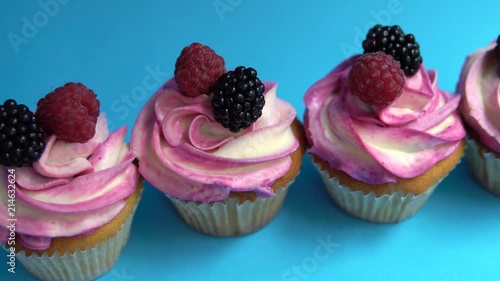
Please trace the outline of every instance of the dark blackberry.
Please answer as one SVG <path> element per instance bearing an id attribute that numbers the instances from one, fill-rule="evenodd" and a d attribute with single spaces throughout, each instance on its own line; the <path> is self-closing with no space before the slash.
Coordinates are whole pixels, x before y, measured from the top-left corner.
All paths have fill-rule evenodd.
<path id="1" fill-rule="evenodd" d="M 500 35 L 499 35 L 496 42 L 497 45 L 495 47 L 495 52 L 498 60 L 500 61 Z"/>
<path id="2" fill-rule="evenodd" d="M 229 71 L 219 77 L 213 89 L 213 97 L 212 102 L 214 118 L 218 122 L 224 127 L 229 129 L 233 132 L 237 132 L 248 127 L 257 120 L 261 116 L 265 101 L 264 97 L 265 87 L 258 77 L 255 69 L 239 66 L 233 71 Z"/>
<path id="3" fill-rule="evenodd" d="M 400 62 L 401 68 L 404 72 L 406 76 L 411 77 L 417 72 L 423 60 L 420 54 L 419 44 L 416 41 L 413 34 L 405 34 L 399 26 L 383 26 L 378 24 L 371 28 L 368 32 L 365 39 L 362 44 L 365 54 L 379 51 L 383 51 L 387 54 L 391 55 Z"/>
<path id="4" fill-rule="evenodd" d="M 0 165 L 21 167 L 29 165 L 39 159 L 45 147 L 45 135 L 39 127 L 36 119 L 34 113 L 29 110 L 25 105 L 16 103 L 16 101 L 10 99 L 5 101 L 3 105 L 0 105 Z"/>

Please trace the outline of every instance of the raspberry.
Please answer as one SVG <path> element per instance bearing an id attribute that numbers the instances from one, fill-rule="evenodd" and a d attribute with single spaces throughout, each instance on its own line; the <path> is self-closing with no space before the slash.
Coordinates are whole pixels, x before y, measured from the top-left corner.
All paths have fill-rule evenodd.
<path id="1" fill-rule="evenodd" d="M 186 47 L 182 50 L 180 55 L 177 59 L 174 72 L 175 78 L 181 92 L 186 96 L 195 97 L 202 94 L 208 94 L 217 80 L 225 71 L 225 63 L 223 58 L 215 53 L 212 49 L 199 43 L 192 43 L 191 45 Z"/>
<path id="2" fill-rule="evenodd" d="M 417 43 L 413 34 L 405 34 L 399 26 L 383 26 L 378 24 L 371 28 L 368 32 L 365 39 L 362 44 L 365 54 L 373 52 L 382 51 L 394 57 L 400 64 L 405 74 L 409 77 L 413 76 L 418 70 L 423 60 L 420 54 L 419 44 Z"/>
<path id="3" fill-rule="evenodd" d="M 498 60 L 500 61 L 500 35 L 499 35 L 496 42 L 497 45 L 495 47 L 495 52 Z"/>
<path id="4" fill-rule="evenodd" d="M 382 108 L 389 104 L 401 95 L 405 82 L 404 72 L 400 69 L 400 64 L 391 56 L 380 51 L 373 53 L 365 54 L 358 58 L 349 72 L 348 76 L 349 80 L 349 86 L 352 93 L 365 103 Z"/>
<path id="5" fill-rule="evenodd" d="M 38 125 L 35 115 L 24 104 L 17 104 L 16 100 L 8 99 L 0 107 L 0 164 L 7 166 L 15 166 L 19 167 L 29 165 L 39 159 L 45 148 L 45 135 Z"/>
<path id="6" fill-rule="evenodd" d="M 223 127 L 228 128 L 233 132 L 237 132 L 248 127 L 258 119 L 262 114 L 262 110 L 265 104 L 264 94 L 265 87 L 258 77 L 255 69 L 239 66 L 234 71 L 230 71 L 221 76 L 214 87 L 212 102 L 214 117 L 217 122 L 221 123 Z"/>
<path id="7" fill-rule="evenodd" d="M 35 114 L 42 129 L 48 134 L 55 134 L 59 139 L 71 142 L 77 142 L 84 143 L 91 139 L 95 134 L 95 128 L 99 112 L 100 101 L 99 103 L 94 92 L 81 83 L 74 83 L 70 82 L 48 94 L 37 102 L 38 107 Z"/>

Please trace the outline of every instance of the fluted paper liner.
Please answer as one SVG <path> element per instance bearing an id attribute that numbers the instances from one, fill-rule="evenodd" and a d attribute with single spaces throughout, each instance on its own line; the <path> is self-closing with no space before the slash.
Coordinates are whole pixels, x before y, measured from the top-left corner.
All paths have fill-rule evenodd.
<path id="1" fill-rule="evenodd" d="M 467 137 L 466 153 L 465 153 L 469 168 L 476 180 L 480 183 L 482 187 L 491 192 L 499 196 L 500 196 L 500 160 L 493 153 L 486 151 L 481 151 L 481 150 L 475 140 Z"/>
<path id="2" fill-rule="evenodd" d="M 179 214 L 189 226 L 203 233 L 215 236 L 238 236 L 254 232 L 260 229 L 270 222 L 276 215 L 281 207 L 291 182 L 287 186 L 279 188 L 277 193 L 273 197 L 265 198 L 258 197 L 254 202 L 246 201 L 240 204 L 239 200 L 235 198 L 229 198 L 222 201 L 206 203 L 182 200 L 168 196 Z"/>
<path id="3" fill-rule="evenodd" d="M 336 204 L 350 214 L 368 221 L 382 223 L 389 223 L 401 221 L 415 214 L 426 202 L 442 179 L 426 191 L 416 196 L 412 193 L 405 194 L 401 191 L 376 197 L 375 193 L 371 192 L 368 195 L 361 191 L 352 191 L 348 188 L 340 184 L 337 178 L 331 178 L 327 171 L 322 170 L 318 163 L 313 163 L 319 172 L 328 192 Z"/>
<path id="4" fill-rule="evenodd" d="M 109 271 L 115 264 L 122 250 L 127 243 L 129 236 L 134 214 L 138 204 L 136 204 L 133 211 L 122 225 L 120 230 L 113 237 L 108 238 L 106 242 L 100 242 L 93 248 L 89 246 L 83 251 L 77 249 L 74 254 L 67 252 L 61 257 L 56 251 L 50 258 L 45 252 L 41 257 L 34 253 L 27 257 L 25 251 L 18 252 L 16 256 L 26 269 L 30 273 L 38 279 L 49 281 L 81 281 L 94 280 Z"/>

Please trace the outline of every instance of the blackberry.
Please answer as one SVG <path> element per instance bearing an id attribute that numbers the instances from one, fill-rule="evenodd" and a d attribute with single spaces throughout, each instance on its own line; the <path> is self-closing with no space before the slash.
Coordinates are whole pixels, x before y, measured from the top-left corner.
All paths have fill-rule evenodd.
<path id="1" fill-rule="evenodd" d="M 380 51 L 393 56 L 396 60 L 400 62 L 401 68 L 404 72 L 406 76 L 411 77 L 417 72 L 423 60 L 420 54 L 419 44 L 415 39 L 414 34 L 405 34 L 401 28 L 397 25 L 391 26 L 384 26 L 377 24 L 369 30 L 365 39 L 362 44 L 365 54 Z"/>
<path id="2" fill-rule="evenodd" d="M 265 90 L 265 86 L 257 76 L 257 71 L 251 67 L 247 68 L 240 66 L 233 71 L 229 71 L 219 77 L 213 89 L 213 97 L 212 102 L 214 118 L 218 122 L 224 127 L 229 129 L 233 132 L 237 132 L 248 127 L 258 119 L 262 114 L 262 110 L 265 104 L 264 94 Z"/>
<path id="3" fill-rule="evenodd" d="M 45 147 L 45 135 L 38 125 L 35 115 L 24 104 L 17 104 L 13 99 L 8 99 L 0 107 L 0 165 L 9 166 L 15 166 L 19 167 L 29 165 L 39 159 Z"/>
<path id="4" fill-rule="evenodd" d="M 500 61 L 500 35 L 499 35 L 496 42 L 497 45 L 495 47 L 495 52 L 498 60 Z"/>

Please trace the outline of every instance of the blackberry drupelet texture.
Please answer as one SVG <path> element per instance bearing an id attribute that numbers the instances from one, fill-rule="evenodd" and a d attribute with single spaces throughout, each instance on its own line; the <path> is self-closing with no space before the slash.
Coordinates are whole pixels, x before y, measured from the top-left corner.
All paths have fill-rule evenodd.
<path id="1" fill-rule="evenodd" d="M 365 54 L 380 51 L 393 56 L 400 64 L 406 76 L 411 77 L 417 72 L 423 60 L 420 53 L 419 43 L 417 43 L 413 34 L 405 34 L 403 30 L 397 25 L 391 26 L 383 26 L 378 24 L 369 30 L 365 39 L 362 44 Z"/>
<path id="2" fill-rule="evenodd" d="M 19 104 L 14 100 L 8 98 L 0 107 L 0 164 L 6 166 L 14 166 L 19 167 L 29 165 L 39 159 L 45 148 L 45 135 L 38 125 L 35 115 L 24 104 Z"/>
<path id="3" fill-rule="evenodd" d="M 219 77 L 213 91 L 213 97 L 212 102 L 214 118 L 217 122 L 221 123 L 223 127 L 228 128 L 233 132 L 237 132 L 248 127 L 262 116 L 262 110 L 265 104 L 264 94 L 265 90 L 265 86 L 257 76 L 257 71 L 252 68 L 247 68 L 240 66 L 233 71 L 230 71 Z"/>

